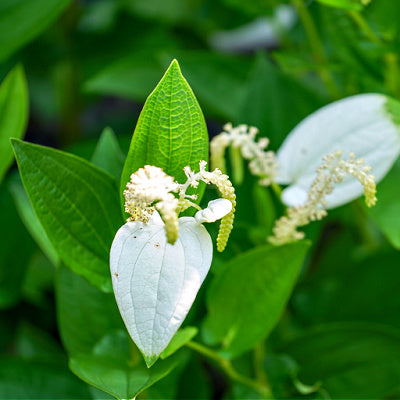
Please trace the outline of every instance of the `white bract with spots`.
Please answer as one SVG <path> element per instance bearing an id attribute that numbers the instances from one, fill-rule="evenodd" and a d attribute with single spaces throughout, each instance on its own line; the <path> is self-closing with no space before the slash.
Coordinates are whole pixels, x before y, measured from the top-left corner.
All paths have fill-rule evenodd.
<path id="1" fill-rule="evenodd" d="M 200 172 L 196 173 L 185 167 L 187 182 L 181 186 L 159 168 L 152 166 L 145 166 L 133 174 L 125 192 L 126 209 L 131 215 L 127 223 L 120 228 L 115 237 L 111 248 L 110 259 L 110 267 L 115 297 L 122 317 L 130 335 L 144 356 L 146 362 L 149 367 L 155 362 L 166 347 L 184 320 L 191 307 L 199 289 L 209 270 L 212 261 L 213 247 L 211 238 L 202 223 L 222 219 L 219 238 L 225 245 L 231 226 L 233 209 L 235 202 L 234 191 L 227 177 L 219 171 L 207 172 L 203 161 L 200 165 Z M 224 197 L 209 202 L 208 207 L 203 210 L 189 200 L 194 198 L 184 193 L 189 186 L 197 187 L 199 180 L 215 183 Z M 194 205 L 199 210 L 194 217 L 178 217 L 178 212 Z M 171 192 L 179 192 L 178 199 Z"/>

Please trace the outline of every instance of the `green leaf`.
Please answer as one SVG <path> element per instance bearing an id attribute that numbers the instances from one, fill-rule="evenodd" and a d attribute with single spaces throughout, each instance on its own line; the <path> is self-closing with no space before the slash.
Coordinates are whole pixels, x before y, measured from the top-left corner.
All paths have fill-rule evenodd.
<path id="1" fill-rule="evenodd" d="M 297 278 L 309 245 L 309 242 L 298 242 L 278 247 L 261 246 L 244 253 L 227 263 L 225 269 L 218 274 L 212 283 L 207 296 L 207 307 L 209 312 L 203 326 L 204 339 L 210 344 L 222 343 L 222 354 L 234 358 L 252 347 L 267 336 L 277 323 L 288 300 Z"/>
<path id="2" fill-rule="evenodd" d="M 389 173 L 377 187 L 377 193 L 378 201 L 375 206 L 368 209 L 368 213 L 385 235 L 390 242 L 395 248 L 400 250 L 400 204 L 399 200 L 398 187 L 400 179 L 400 160 L 398 160 Z"/>
<path id="3" fill-rule="evenodd" d="M 157 61 L 154 58 L 153 52 L 145 51 L 140 51 L 131 55 L 127 58 L 120 59 L 103 69 L 84 83 L 84 90 L 89 93 L 113 95 L 123 97 L 137 101 L 144 101 L 150 92 L 158 82 L 160 74 L 160 68 Z"/>
<path id="4" fill-rule="evenodd" d="M 60 362 L 58 358 L 53 360 L 45 359 L 31 360 L 21 357 L 2 356 L 0 359 L 0 398 L 5 399 L 82 399 L 90 398 L 90 394 L 86 385 L 75 377 L 68 369 L 65 361 Z"/>
<path id="5" fill-rule="evenodd" d="M 23 281 L 29 261 L 36 247 L 29 234 L 20 220 L 11 195 L 8 190 L 7 186 L 8 182 L 6 181 L 0 185 L 0 286 L 0 309 L 10 307 L 17 303 L 19 299 Z"/>
<path id="6" fill-rule="evenodd" d="M 147 368 L 142 360 L 138 365 L 136 361 L 129 360 L 129 339 L 125 332 L 118 331 L 103 338 L 90 355 L 78 355 L 73 357 L 70 361 L 70 367 L 73 372 L 83 380 L 121 399 L 130 399 L 135 398 L 138 394 L 170 373 L 174 368 L 178 366 L 182 359 L 178 354 L 163 361 L 159 361 L 156 365 L 151 368 Z"/>
<path id="7" fill-rule="evenodd" d="M 173 354 L 182 347 L 194 337 L 197 335 L 198 331 L 197 327 L 192 327 L 188 326 L 179 330 L 175 335 L 165 350 L 161 353 L 160 358 L 165 359 Z"/>
<path id="8" fill-rule="evenodd" d="M 56 300 L 58 324 L 62 341 L 69 354 L 72 355 L 84 353 L 90 353 L 98 341 L 109 332 L 119 329 L 125 329 L 113 295 L 101 292 L 91 285 L 84 279 L 75 274 L 67 268 L 62 266 L 57 269 L 56 278 Z"/>
<path id="9" fill-rule="evenodd" d="M 358 323 L 341 323 L 322 326 L 311 330 L 305 335 L 291 342 L 281 350 L 293 357 L 299 363 L 300 369 L 299 379 L 304 383 L 312 385 L 318 381 L 322 381 L 322 386 L 328 393 L 330 398 L 347 398 L 360 399 L 383 398 L 389 395 L 398 388 L 399 383 L 400 367 L 399 357 L 400 351 L 400 331 L 389 329 L 383 326 Z"/>
<path id="10" fill-rule="evenodd" d="M 60 261 L 58 254 L 54 248 L 34 211 L 20 179 L 16 179 L 10 183 L 10 189 L 19 215 L 25 226 L 42 251 L 54 265 L 58 265 Z"/>
<path id="11" fill-rule="evenodd" d="M 299 81 L 281 71 L 268 60 L 264 54 L 259 54 L 248 82 L 248 90 L 243 103 L 241 109 L 236 118 L 236 123 L 244 123 L 258 127 L 260 131 L 260 135 L 268 137 L 271 141 L 270 148 L 276 150 L 280 145 L 285 137 L 295 125 L 308 115 L 323 105 L 320 95 L 303 84 Z"/>
<path id="12" fill-rule="evenodd" d="M 361 1 L 362 0 L 316 0 L 321 4 L 341 9 L 353 11 L 361 11 L 364 7 Z"/>
<path id="13" fill-rule="evenodd" d="M 63 152 L 13 139 L 14 149 L 23 183 L 30 199 L 34 210 L 40 221 L 50 241 L 58 253 L 62 261 L 76 273 L 84 277 L 92 284 L 105 291 L 111 291 L 111 280 L 108 263 L 110 247 L 114 236 L 121 222 L 118 195 L 114 179 L 109 175 L 86 161 L 75 156 Z"/>
<path id="14" fill-rule="evenodd" d="M 116 178 L 119 183 L 125 159 L 125 157 L 122 152 L 115 134 L 111 128 L 107 127 L 102 132 L 91 160 L 92 163 L 110 174 Z"/>
<path id="15" fill-rule="evenodd" d="M 357 320 L 382 323 L 400 328 L 400 299 L 397 295 L 400 278 L 400 254 L 396 251 L 379 252 L 373 255 L 359 260 L 359 255 L 354 250 L 356 243 L 349 235 L 341 233 L 336 241 L 330 240 L 326 245 L 326 249 L 319 247 L 319 255 L 318 260 L 313 266 L 313 273 L 298 286 L 294 294 L 292 304 L 296 316 L 307 323 L 319 323 Z"/>
<path id="16" fill-rule="evenodd" d="M 25 132 L 28 116 L 28 90 L 24 72 L 22 66 L 19 65 L 10 72 L 4 80 L 0 87 L 0 182 L 5 174 L 13 159 L 13 155 L 12 148 L 9 141 L 9 137 L 21 138 Z M 3 30 L 1 28 L 0 35 Z M 1 44 L 0 51 L 1 53 Z"/>
<path id="17" fill-rule="evenodd" d="M 2 0 L 0 6 L 0 39 L 0 61 L 4 60 L 19 48 L 33 39 L 46 29 L 65 9 L 72 0 Z"/>
<path id="18" fill-rule="evenodd" d="M 208 135 L 203 115 L 199 105 L 191 89 L 181 73 L 178 62 L 174 60 L 157 86 L 148 98 L 138 120 L 124 167 L 121 180 L 121 195 L 132 173 L 147 164 L 162 168 L 164 172 L 173 177 L 179 182 L 186 182 L 186 177 L 182 169 L 186 166 L 198 170 L 198 164 L 200 160 L 208 161 Z M 200 201 L 204 186 L 196 191 L 199 195 L 198 201 Z"/>

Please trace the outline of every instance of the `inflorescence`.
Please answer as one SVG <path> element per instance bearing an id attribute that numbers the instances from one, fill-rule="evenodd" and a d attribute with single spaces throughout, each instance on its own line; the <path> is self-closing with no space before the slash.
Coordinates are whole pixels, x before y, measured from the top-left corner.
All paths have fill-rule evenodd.
<path id="1" fill-rule="evenodd" d="M 210 184 L 215 184 L 221 193 L 223 198 L 229 200 L 232 205 L 232 210 L 222 218 L 217 239 L 217 248 L 219 252 L 225 249 L 232 227 L 236 202 L 236 198 L 233 186 L 228 176 L 223 174 L 218 168 L 211 172 L 206 171 L 206 161 L 200 161 L 199 165 L 200 171 L 196 173 L 187 166 L 184 170 L 187 180 L 184 184 L 180 184 L 158 167 L 147 165 L 132 174 L 124 192 L 125 200 L 125 211 L 130 214 L 128 221 L 139 221 L 148 223 L 156 209 L 159 212 L 164 222 L 167 239 L 169 244 L 174 244 L 178 237 L 178 219 L 179 213 L 190 207 L 194 207 L 199 210 L 202 209 L 191 200 L 196 200 L 196 195 L 189 195 L 185 193 L 189 187 L 197 187 L 200 181 Z M 178 193 L 177 197 L 172 193 Z"/>
<path id="2" fill-rule="evenodd" d="M 212 139 L 210 144 L 211 148 L 211 164 L 213 168 L 218 168 L 225 172 L 225 151 L 227 147 L 239 148 L 244 159 L 249 160 L 249 168 L 252 174 L 260 178 L 260 184 L 264 186 L 270 185 L 274 180 L 277 173 L 277 164 L 274 151 L 265 151 L 269 144 L 268 138 L 260 138 L 257 143 L 255 139 L 259 129 L 255 127 L 249 127 L 246 125 L 240 125 L 234 128 L 231 123 L 227 123 L 223 128 L 224 131 L 219 134 Z"/>
<path id="3" fill-rule="evenodd" d="M 342 182 L 347 175 L 351 175 L 357 179 L 363 185 L 366 204 L 369 208 L 377 202 L 374 176 L 369 174 L 371 167 L 365 164 L 362 158 L 357 159 L 354 153 L 350 152 L 348 160 L 342 160 L 343 151 L 337 151 L 323 157 L 323 162 L 317 170 L 317 176 L 313 182 L 309 191 L 307 201 L 301 205 L 289 208 L 286 215 L 277 220 L 273 229 L 273 236 L 269 237 L 270 242 L 277 245 L 304 239 L 304 233 L 297 231 L 298 227 L 307 225 L 310 221 L 320 220 L 327 215 L 326 206 L 326 196 L 332 193 L 335 184 Z"/>

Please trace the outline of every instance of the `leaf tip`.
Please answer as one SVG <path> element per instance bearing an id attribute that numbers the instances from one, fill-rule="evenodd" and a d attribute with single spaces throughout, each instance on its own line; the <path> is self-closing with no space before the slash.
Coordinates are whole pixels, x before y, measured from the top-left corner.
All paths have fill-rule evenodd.
<path id="1" fill-rule="evenodd" d="M 143 355 L 147 368 L 151 368 L 155 363 L 158 359 L 159 357 L 159 355 L 154 355 L 154 354 L 149 356 Z"/>

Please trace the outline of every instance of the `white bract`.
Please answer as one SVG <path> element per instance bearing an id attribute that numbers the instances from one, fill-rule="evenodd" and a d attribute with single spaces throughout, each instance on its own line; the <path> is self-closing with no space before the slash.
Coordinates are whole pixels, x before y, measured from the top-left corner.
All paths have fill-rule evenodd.
<path id="1" fill-rule="evenodd" d="M 125 192 L 125 208 L 131 215 L 127 223 L 118 230 L 112 245 L 110 255 L 110 267 L 115 297 L 123 320 L 130 335 L 144 356 L 146 362 L 149 367 L 155 362 L 166 347 L 184 320 L 211 265 L 213 249 L 211 238 L 201 222 L 213 222 L 222 218 L 220 233 L 226 244 L 229 227 L 233 218 L 228 216 L 232 213 L 235 202 L 234 191 L 227 177 L 219 171 L 209 172 L 205 170 L 205 162 L 200 162 L 200 172 L 194 173 L 188 166 L 185 170 L 188 180 L 183 186 L 176 183 L 159 168 L 152 166 L 145 166 L 132 175 Z M 226 198 L 222 198 L 210 201 L 206 209 L 198 211 L 194 217 L 185 217 L 177 218 L 178 208 L 182 210 L 192 205 L 200 208 L 189 200 L 194 197 L 184 194 L 189 186 L 197 186 L 199 180 L 215 183 Z M 170 192 L 179 192 L 179 200 Z"/>
<path id="2" fill-rule="evenodd" d="M 287 206 L 294 206 L 304 204 L 312 183 L 317 175 L 317 170 L 324 155 L 341 150 L 345 155 L 353 152 L 359 157 L 364 159 L 366 164 L 372 167 L 376 182 L 380 181 L 386 174 L 400 154 L 400 137 L 399 128 L 389 110 L 388 105 L 392 101 L 382 94 L 363 94 L 346 98 L 323 107 L 306 118 L 292 130 L 277 153 L 278 168 L 277 183 L 289 185 L 283 192 L 282 199 Z M 358 181 L 349 176 L 336 186 L 334 191 L 326 197 L 326 208 L 330 209 L 344 204 L 360 196 L 363 192 L 363 188 Z"/>

